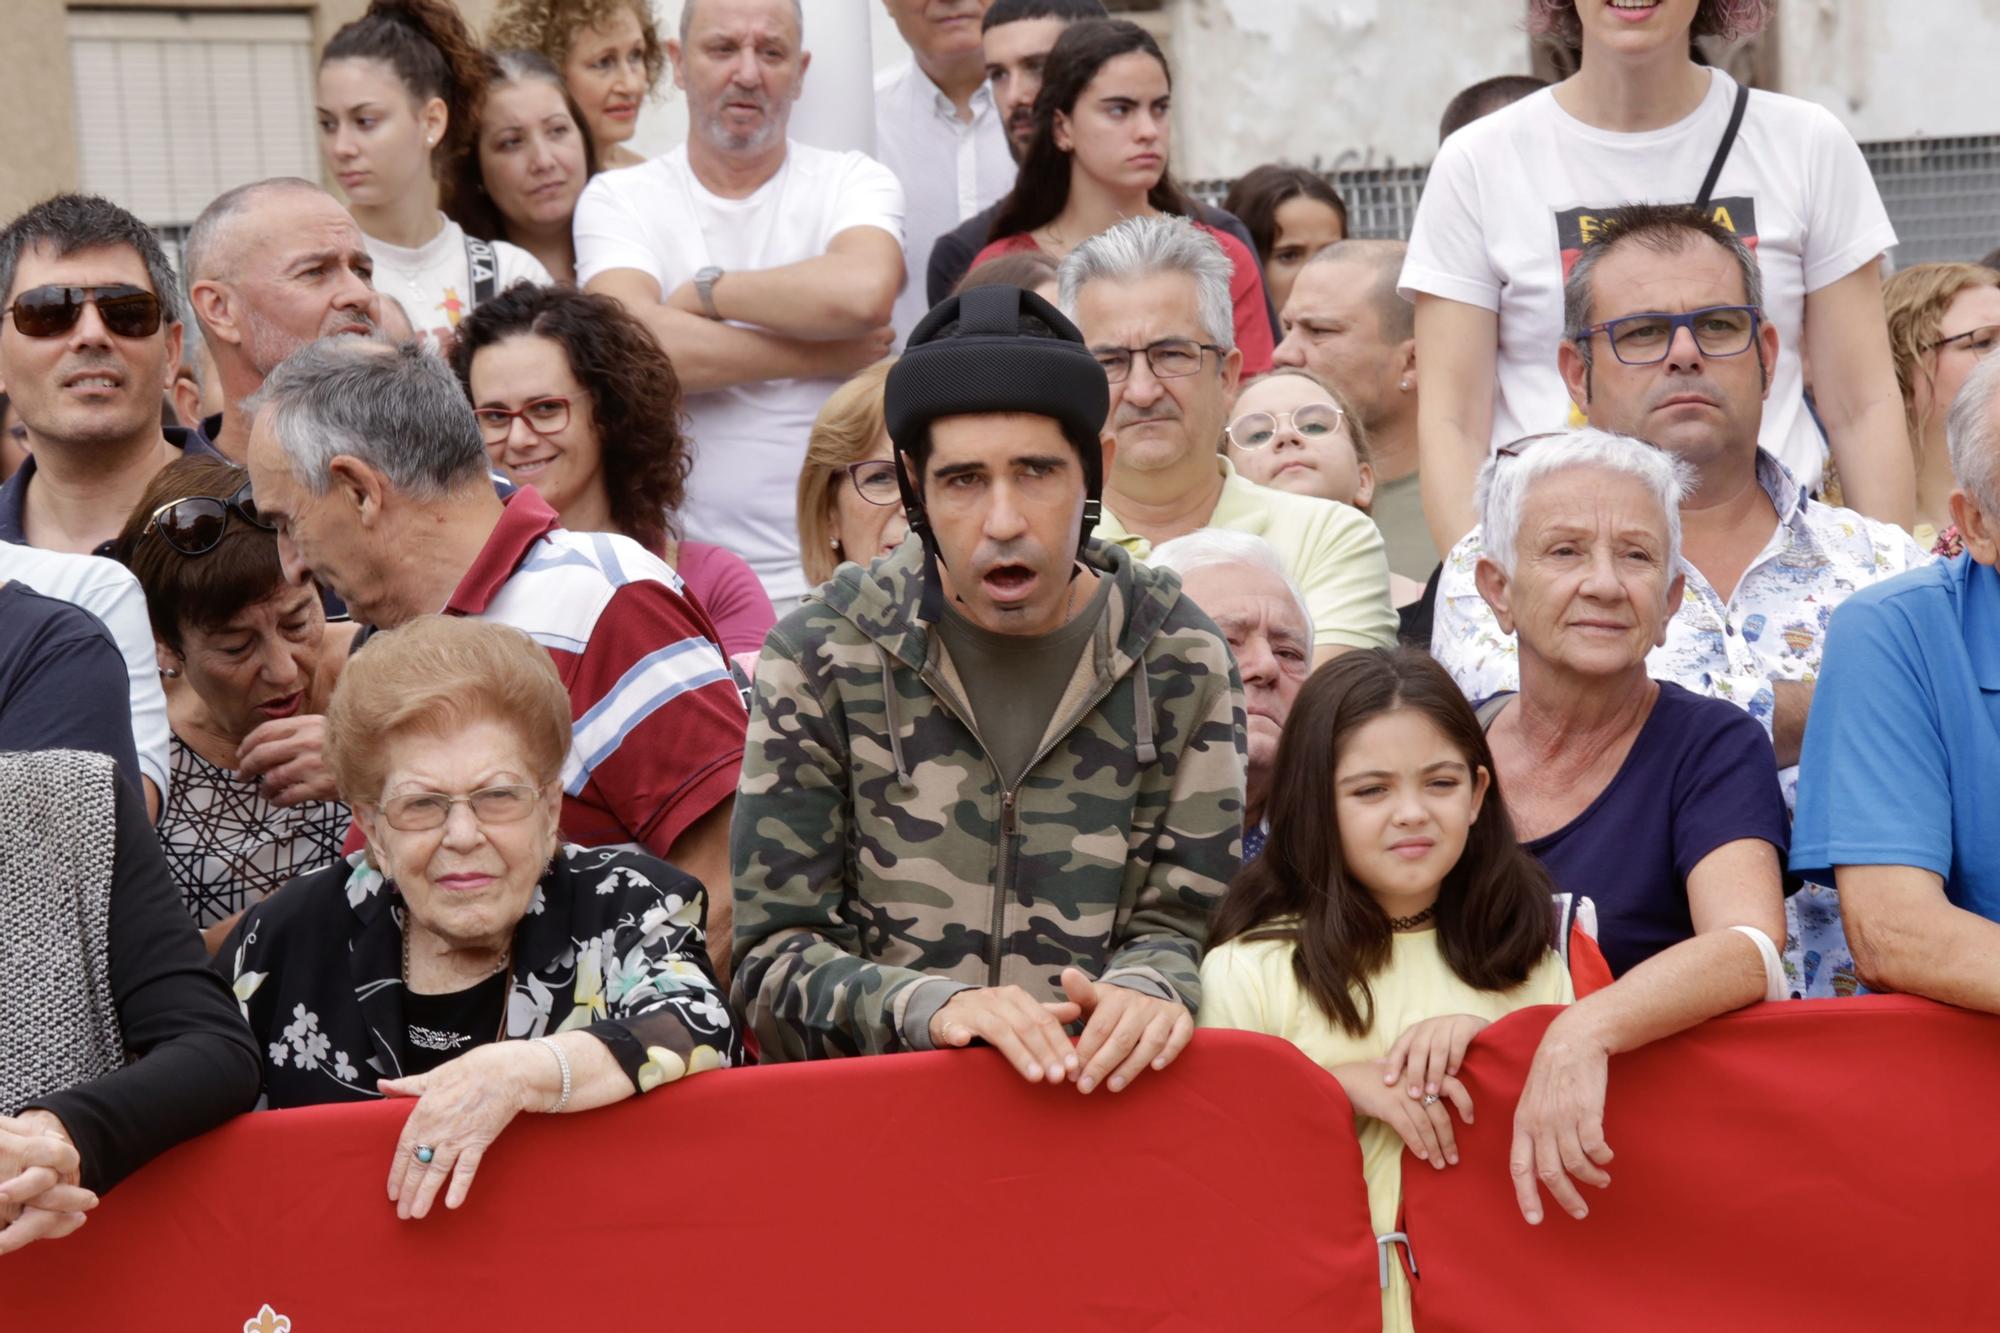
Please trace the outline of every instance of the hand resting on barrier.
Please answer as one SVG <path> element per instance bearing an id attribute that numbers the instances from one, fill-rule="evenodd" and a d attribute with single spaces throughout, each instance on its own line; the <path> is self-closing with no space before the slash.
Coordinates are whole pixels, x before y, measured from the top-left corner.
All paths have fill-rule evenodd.
<path id="1" fill-rule="evenodd" d="M 977 1037 L 997 1048 L 1030 1082 L 1074 1081 L 1086 1095 L 1102 1084 L 1120 1092 L 1145 1069 L 1164 1070 L 1188 1043 L 1195 1027 L 1187 1006 L 1117 984 L 1094 981 L 1078 967 L 1062 972 L 1066 1001 L 1038 1001 L 1017 985 L 957 991 L 930 1019 L 930 1036 L 934 1047 L 966 1047 Z M 1081 1037 L 1073 1046 L 1063 1028 L 1081 1017 L 1087 1021 Z"/>
<path id="2" fill-rule="evenodd" d="M 80 1159 L 59 1119 L 46 1111 L 30 1110 L 17 1117 L 0 1116 L 0 1254 L 6 1254 L 41 1239 L 52 1239 L 70 1234 L 83 1225 L 89 1210 L 97 1205 L 98 1195 L 80 1187 Z"/>

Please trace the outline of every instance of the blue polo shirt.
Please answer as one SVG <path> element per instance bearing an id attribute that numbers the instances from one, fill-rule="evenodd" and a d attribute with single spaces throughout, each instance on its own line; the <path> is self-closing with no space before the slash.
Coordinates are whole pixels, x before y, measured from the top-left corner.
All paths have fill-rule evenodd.
<path id="1" fill-rule="evenodd" d="M 2000 573 L 1961 554 L 1858 591 L 1833 613 L 1803 746 L 1791 855 L 1791 869 L 1810 880 L 1832 885 L 1835 865 L 1909 865 L 1939 873 L 1952 904 L 2000 922 Z"/>

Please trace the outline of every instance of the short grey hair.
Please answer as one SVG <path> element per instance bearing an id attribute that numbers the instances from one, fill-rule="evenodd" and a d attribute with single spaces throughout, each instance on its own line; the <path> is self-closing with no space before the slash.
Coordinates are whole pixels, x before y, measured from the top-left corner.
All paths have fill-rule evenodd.
<path id="1" fill-rule="evenodd" d="M 1145 563 L 1158 568 L 1170 569 L 1184 578 L 1197 569 L 1230 566 L 1248 566 L 1275 574 L 1282 579 L 1294 602 L 1304 627 L 1305 643 L 1311 645 L 1315 631 L 1313 618 L 1302 590 L 1286 569 L 1269 543 L 1256 535 L 1227 529 L 1203 528 L 1162 543 L 1153 548 Z"/>
<path id="2" fill-rule="evenodd" d="M 244 214 L 256 200 L 269 193 L 305 191 L 331 198 L 318 184 L 299 177 L 273 177 L 234 187 L 212 200 L 195 220 L 183 245 L 183 271 L 189 283 L 226 277 L 217 269 L 229 248 L 221 245 L 228 228 Z"/>
<path id="3" fill-rule="evenodd" d="M 1233 302 L 1230 291 L 1235 266 L 1220 244 L 1210 235 L 1184 217 L 1165 215 L 1130 218 L 1109 228 L 1081 244 L 1064 259 L 1058 269 L 1059 301 L 1063 313 L 1074 321 L 1081 288 L 1096 279 L 1129 280 L 1169 273 L 1187 275 L 1195 281 L 1200 319 L 1208 339 L 1227 353 L 1235 347 Z"/>
<path id="4" fill-rule="evenodd" d="M 699 0 L 684 0 L 678 23 L 678 38 L 684 48 L 691 31 L 693 16 Z M 803 17 L 802 0 L 791 0 L 799 43 L 803 46 Z"/>
<path id="5" fill-rule="evenodd" d="M 1583 331 L 1592 325 L 1594 270 L 1601 260 L 1624 244 L 1635 244 L 1662 256 L 1683 253 L 1705 239 L 1723 248 L 1733 258 L 1743 282 L 1746 304 L 1762 312 L 1764 292 L 1757 257 L 1735 233 L 1689 205 L 1631 204 L 1609 210 L 1600 221 L 1598 235 L 1582 248 L 1564 283 L 1564 341 L 1577 344 L 1587 367 L 1594 351 Z"/>
<path id="6" fill-rule="evenodd" d="M 1510 576 L 1514 573 L 1519 528 L 1527 497 L 1536 481 L 1564 471 L 1591 467 L 1635 476 L 1652 492 L 1664 515 L 1668 539 L 1667 568 L 1670 576 L 1679 567 L 1682 535 L 1681 504 L 1692 490 L 1693 470 L 1679 457 L 1635 438 L 1585 426 L 1535 439 L 1516 456 L 1491 455 L 1480 469 L 1476 486 L 1476 506 L 1480 515 L 1483 555 Z"/>
<path id="7" fill-rule="evenodd" d="M 1957 394 L 1949 410 L 1946 423 L 1947 445 L 1955 481 L 1989 516 L 2000 517 L 2000 425 L 1995 422 L 1996 408 L 2000 408 L 2000 357 L 1989 356 L 1980 360 Z"/>
<path id="8" fill-rule="evenodd" d="M 351 456 L 382 473 L 399 492 L 421 501 L 439 500 L 470 484 L 488 485 L 488 456 L 470 405 L 448 364 L 415 341 L 393 346 L 351 337 L 329 337 L 305 345 L 277 366 L 243 407 L 253 419 L 269 408 L 271 429 L 300 484 L 316 496 L 330 489 L 329 465 L 336 456 Z"/>

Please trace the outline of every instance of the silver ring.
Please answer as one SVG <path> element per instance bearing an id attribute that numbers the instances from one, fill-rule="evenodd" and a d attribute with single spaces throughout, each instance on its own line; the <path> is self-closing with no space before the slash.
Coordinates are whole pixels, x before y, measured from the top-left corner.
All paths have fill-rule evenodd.
<path id="1" fill-rule="evenodd" d="M 419 1163 L 429 1165 L 435 1157 L 435 1147 L 425 1144 L 418 1144 L 414 1150 L 414 1156 Z"/>
<path id="2" fill-rule="evenodd" d="M 1437 1094 L 1428 1094 L 1422 1100 L 1422 1105 L 1429 1106 L 1437 1103 L 1440 1099 Z"/>

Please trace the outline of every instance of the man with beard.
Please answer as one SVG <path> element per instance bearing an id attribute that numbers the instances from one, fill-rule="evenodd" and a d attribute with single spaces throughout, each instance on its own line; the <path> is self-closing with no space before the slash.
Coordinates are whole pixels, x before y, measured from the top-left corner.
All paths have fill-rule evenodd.
<path id="1" fill-rule="evenodd" d="M 921 276 L 937 237 L 995 203 L 1012 187 L 1015 172 L 1008 141 L 982 59 L 981 22 L 990 0 L 883 0 L 914 58 L 877 76 L 875 156 L 899 177 L 907 202 L 905 257 L 909 278 L 896 302 L 894 322 L 899 338 L 905 336 L 931 307 Z"/>
<path id="2" fill-rule="evenodd" d="M 764 1062 L 991 1044 L 1028 1080 L 1119 1092 L 1143 1071 L 1164 1069 L 1190 1038 L 1207 920 L 1238 863 L 1244 790 L 1244 698 L 1222 634 L 1170 577 L 1091 537 L 1114 443 L 1101 437 L 1107 382 L 1074 327 L 1036 294 L 990 285 L 948 300 L 920 322 L 886 384 L 885 411 L 910 527 L 917 537 L 866 569 L 851 563 L 770 633 L 755 678 L 755 700 L 731 839 L 739 965 L 733 996 L 754 1027 Z M 1063 1026 L 1082 1019 L 1074 1048 Z"/>
<path id="3" fill-rule="evenodd" d="M 241 464 L 247 455 L 249 420 L 240 405 L 261 387 L 266 376 L 293 351 L 323 336 L 379 334 L 379 298 L 372 286 L 373 263 L 360 230 L 346 210 L 320 187 L 300 178 L 279 177 L 240 186 L 211 201 L 190 230 L 184 253 L 190 302 L 220 380 L 225 410 L 202 421 L 203 432 L 223 455 Z"/>
<path id="4" fill-rule="evenodd" d="M 651 329 L 674 362 L 697 448 L 681 514 L 688 538 L 725 547 L 749 561 L 781 613 L 806 593 L 792 498 L 814 416 L 839 380 L 886 355 L 894 338 L 890 322 L 902 277 L 903 192 L 892 172 L 859 152 L 836 153 L 789 141 L 785 130 L 809 64 L 798 0 L 691 0 L 682 11 L 678 39 L 666 43 L 676 83 L 687 95 L 691 127 L 685 145 L 640 166 L 599 174 L 580 199 L 574 222 L 579 284 L 615 298 Z"/>
<path id="5" fill-rule="evenodd" d="M 188 452 L 214 453 L 199 432 L 161 425 L 163 396 L 179 359 L 183 336 L 178 283 L 153 231 L 131 213 L 97 196 L 66 194 L 38 203 L 0 230 L 0 286 L 6 306 L 0 329 L 0 376 L 27 431 L 29 457 L 0 490 L 0 541 L 83 554 L 108 555 L 128 515 L 157 471 Z"/>
<path id="6" fill-rule="evenodd" d="M 1221 528 L 1257 534 L 1272 546 L 1287 574 L 1303 589 L 1314 626 L 1314 666 L 1350 648 L 1393 645 L 1397 629 L 1381 535 L 1367 515 L 1345 504 L 1255 484 L 1239 474 L 1220 450 L 1229 404 L 1236 391 L 1243 353 L 1234 345 L 1230 259 L 1213 237 L 1183 217 L 1129 218 L 1082 243 L 1064 260 L 1059 273 L 1062 308 L 1075 320 L 1110 382 L 1109 432 L 1116 440 L 1115 465 L 1109 463 L 1100 536 L 1145 561 L 1154 547 L 1202 528 Z"/>

